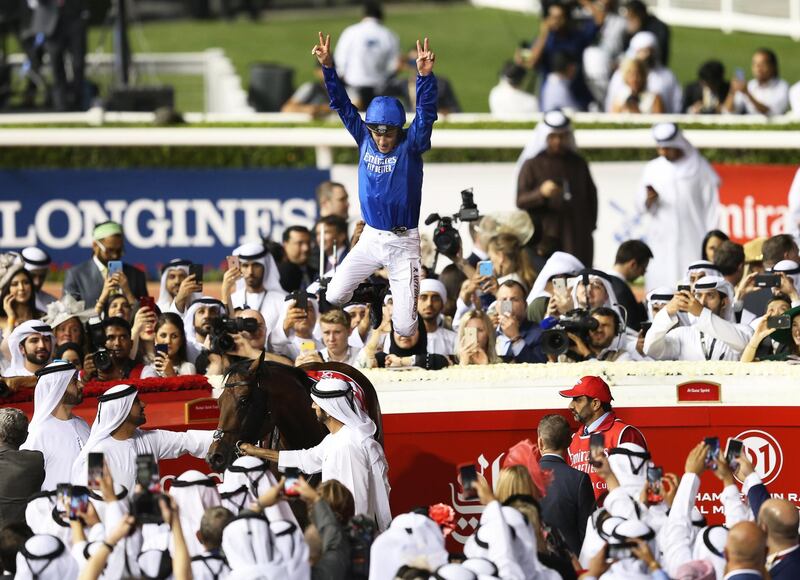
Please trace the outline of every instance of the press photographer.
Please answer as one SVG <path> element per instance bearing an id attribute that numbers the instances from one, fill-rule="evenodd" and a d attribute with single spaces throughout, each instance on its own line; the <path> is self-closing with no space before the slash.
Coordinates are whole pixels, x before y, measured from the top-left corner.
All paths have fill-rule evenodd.
<path id="1" fill-rule="evenodd" d="M 208 339 L 212 346 L 211 350 L 203 352 L 197 359 L 197 373 L 209 375 L 220 375 L 232 364 L 238 361 L 248 359 L 256 360 L 263 354 L 265 359 L 286 364 L 292 364 L 289 359 L 266 351 L 265 346 L 267 339 L 268 333 L 264 319 L 260 312 L 256 310 L 249 309 L 236 311 L 234 318 L 217 318 L 213 320 Z"/>
<path id="2" fill-rule="evenodd" d="M 626 336 L 623 324 L 616 311 L 607 307 L 599 307 L 594 309 L 587 315 L 586 311 L 578 310 L 561 319 L 555 327 L 545 331 L 543 338 L 543 348 L 551 362 L 579 362 L 593 359 L 605 361 L 623 361 L 642 360 L 636 350 L 636 343 Z"/>
<path id="3" fill-rule="evenodd" d="M 95 379 L 101 381 L 119 380 L 131 378 L 136 379 L 141 377 L 143 365 L 131 359 L 131 355 L 133 343 L 131 335 L 131 326 L 124 318 L 112 317 L 102 321 L 102 329 L 104 334 L 104 342 L 101 347 L 97 344 L 103 337 L 99 332 L 99 328 L 95 325 L 90 326 L 90 335 L 97 350 L 85 356 L 83 371 L 85 380 Z"/>

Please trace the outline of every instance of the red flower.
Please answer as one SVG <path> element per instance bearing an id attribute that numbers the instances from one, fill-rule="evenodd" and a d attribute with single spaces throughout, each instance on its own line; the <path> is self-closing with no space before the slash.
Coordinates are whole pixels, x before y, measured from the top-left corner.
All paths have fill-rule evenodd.
<path id="1" fill-rule="evenodd" d="M 445 537 L 447 537 L 455 528 L 455 511 L 451 506 L 443 503 L 438 503 L 429 507 L 428 516 L 440 526 Z"/>

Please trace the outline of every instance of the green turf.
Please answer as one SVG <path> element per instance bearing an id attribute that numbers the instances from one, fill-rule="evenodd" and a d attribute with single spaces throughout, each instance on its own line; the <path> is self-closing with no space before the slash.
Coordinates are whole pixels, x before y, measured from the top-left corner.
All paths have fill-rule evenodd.
<path id="1" fill-rule="evenodd" d="M 437 56 L 437 72 L 451 79 L 464 110 L 478 112 L 488 111 L 488 92 L 496 82 L 497 72 L 521 40 L 530 39 L 537 29 L 538 18 L 500 10 L 475 8 L 464 4 L 415 6 L 388 6 L 386 24 L 397 32 L 404 48 L 412 45 L 415 39 L 427 35 Z M 135 27 L 130 37 L 135 50 L 190 52 L 212 47 L 223 48 L 236 67 L 246 88 L 251 63 L 259 61 L 276 62 L 295 67 L 295 85 L 311 78 L 314 63 L 310 50 L 320 29 L 332 34 L 335 40 L 344 28 L 358 19 L 358 10 L 320 11 L 309 10 L 304 12 L 266 13 L 262 21 L 194 21 L 151 23 Z M 698 66 L 707 59 L 716 58 L 724 63 L 730 75 L 738 65 L 749 71 L 750 56 L 755 48 L 768 45 L 778 53 L 782 76 L 791 82 L 800 79 L 800 59 L 793 58 L 800 50 L 800 45 L 789 38 L 739 33 L 727 35 L 717 31 L 673 27 L 671 67 L 683 83 L 693 79 Z M 197 110 L 202 102 L 202 94 L 190 96 L 179 92 L 178 103 L 183 110 Z M 91 34 L 90 49 L 97 47 L 99 30 Z M 106 35 L 106 50 L 110 50 L 110 38 Z"/>

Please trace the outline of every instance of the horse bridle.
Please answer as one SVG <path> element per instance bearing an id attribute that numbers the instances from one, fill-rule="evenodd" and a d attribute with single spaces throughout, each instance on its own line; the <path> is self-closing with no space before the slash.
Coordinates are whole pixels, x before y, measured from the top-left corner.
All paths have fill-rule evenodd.
<path id="1" fill-rule="evenodd" d="M 222 388 L 225 389 L 246 386 L 260 390 L 264 395 L 267 403 L 269 398 L 267 391 L 261 388 L 262 385 L 260 376 L 258 376 L 254 386 L 249 381 L 239 381 L 223 384 Z M 236 431 L 229 429 L 218 429 L 213 432 L 212 437 L 212 442 L 218 442 L 227 434 L 235 434 Z M 234 445 L 234 453 L 238 459 L 244 455 L 240 448 L 241 444 L 247 442 L 242 439 L 238 439 Z M 244 398 L 234 399 L 236 410 L 235 412 L 238 419 L 239 412 L 243 407 L 240 401 Z M 268 422 L 271 418 L 272 412 L 269 405 L 265 404 L 266 411 L 265 422 Z M 241 436 L 247 416 L 246 416 L 239 421 L 239 426 L 238 431 Z M 261 445 L 261 441 L 256 440 L 253 444 L 259 448 Z"/>

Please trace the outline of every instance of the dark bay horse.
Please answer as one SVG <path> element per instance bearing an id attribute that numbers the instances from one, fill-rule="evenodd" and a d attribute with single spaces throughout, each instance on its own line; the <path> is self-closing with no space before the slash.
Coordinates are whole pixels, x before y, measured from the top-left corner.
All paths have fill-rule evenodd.
<path id="1" fill-rule="evenodd" d="M 361 389 L 356 394 L 363 402 L 365 409 L 377 426 L 376 439 L 383 445 L 383 433 L 380 407 L 375 389 L 369 380 L 358 370 L 344 363 L 313 363 L 297 368 L 261 359 L 247 366 L 242 365 L 226 377 L 222 395 L 218 399 L 220 414 L 219 423 L 206 459 L 213 471 L 221 473 L 238 457 L 237 443 L 249 443 L 277 449 L 303 449 L 317 446 L 327 434 L 327 430 L 317 419 L 311 406 L 310 387 L 326 373 L 338 374 Z"/>

